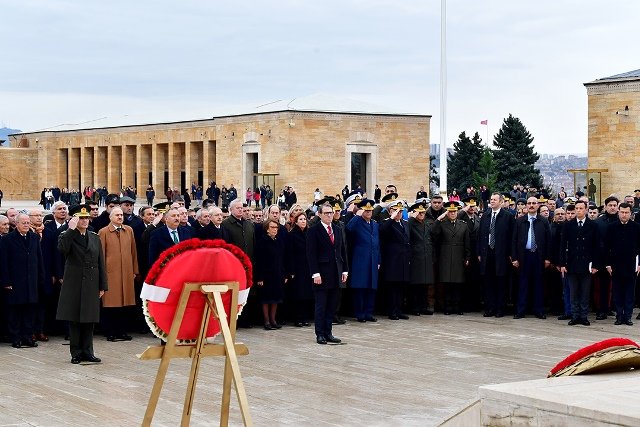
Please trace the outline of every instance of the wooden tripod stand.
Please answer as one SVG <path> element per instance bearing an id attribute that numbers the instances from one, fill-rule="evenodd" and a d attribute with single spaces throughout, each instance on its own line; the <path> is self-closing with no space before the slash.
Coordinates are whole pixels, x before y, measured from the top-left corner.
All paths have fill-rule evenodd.
<path id="1" fill-rule="evenodd" d="M 219 283 L 185 283 L 165 346 L 148 347 L 138 358 L 142 360 L 150 360 L 161 359 L 142 424 L 143 427 L 150 427 L 171 359 L 176 358 L 191 358 L 192 362 L 183 409 L 181 426 L 189 426 L 201 358 L 211 356 L 225 356 L 225 362 L 220 420 L 220 426 L 228 426 L 231 388 L 231 381 L 233 380 L 243 420 L 245 426 L 253 426 L 246 395 L 239 369 L 237 355 L 248 355 L 248 349 L 243 343 L 235 343 L 239 282 L 221 282 Z M 202 292 L 206 298 L 206 304 L 203 310 L 199 334 L 195 344 L 177 345 L 176 340 L 185 312 L 190 294 L 196 291 Z M 224 340 L 224 344 L 206 344 L 206 333 L 212 312 L 218 320 Z M 222 294 L 232 290 L 231 304 L 228 323 L 222 300 Z"/>

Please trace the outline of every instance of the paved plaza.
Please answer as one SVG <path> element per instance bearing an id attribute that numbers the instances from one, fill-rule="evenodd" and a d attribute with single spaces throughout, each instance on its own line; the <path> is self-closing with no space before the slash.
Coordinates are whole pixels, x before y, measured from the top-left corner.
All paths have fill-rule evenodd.
<path id="1" fill-rule="evenodd" d="M 361 324 L 353 320 L 333 330 L 347 344 L 334 346 L 316 344 L 313 329 L 287 326 L 278 331 L 265 331 L 260 328 L 238 330 L 238 340 L 248 345 L 250 354 L 239 358 L 254 423 L 258 426 L 434 426 L 476 397 L 479 385 L 545 378 L 548 370 L 568 354 L 590 343 L 611 337 L 622 336 L 638 341 L 638 326 L 613 326 L 613 320 L 593 322 L 591 327 L 569 327 L 557 320 L 485 318 L 476 313 L 462 316 L 423 316 L 404 321 L 381 320 L 377 323 Z M 6 344 L 0 347 L 0 425 L 35 426 L 133 426 L 141 423 L 159 361 L 139 361 L 135 355 L 159 341 L 148 335 L 135 335 L 132 342 L 108 342 L 102 337 L 96 337 L 95 352 L 104 362 L 98 365 L 70 365 L 67 342 L 58 337 L 33 349 L 14 349 Z M 203 361 L 191 425 L 217 425 L 222 377 L 222 358 L 210 358 Z M 154 421 L 157 426 L 174 426 L 179 424 L 189 368 L 188 359 L 172 362 Z M 236 399 L 233 392 L 231 426 L 242 423 Z"/>

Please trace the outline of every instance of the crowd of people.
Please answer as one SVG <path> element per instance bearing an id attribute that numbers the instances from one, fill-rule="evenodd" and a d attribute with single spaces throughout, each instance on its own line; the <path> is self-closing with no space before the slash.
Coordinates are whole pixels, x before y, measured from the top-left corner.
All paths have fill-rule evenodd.
<path id="1" fill-rule="evenodd" d="M 597 322 L 614 315 L 616 325 L 632 325 L 640 254 L 640 191 L 621 199 L 611 195 L 600 208 L 581 193 L 569 198 L 562 188 L 553 200 L 547 194 L 517 186 L 507 194 L 469 188 L 460 197 L 428 196 L 421 186 L 411 204 L 401 197 L 393 184 L 381 189 L 376 185 L 372 199 L 359 187 L 352 191 L 347 186 L 335 196 L 325 196 L 317 188 L 309 205 L 299 204 L 294 189 L 286 186 L 276 200 L 268 184 L 246 191 L 244 202 L 233 186 L 219 188 L 211 182 L 200 202 L 201 188 L 192 186 L 191 191 L 167 190 L 166 201 L 151 206 L 156 193 L 150 185 L 146 193 L 147 203 L 134 211 L 137 196 L 131 187 L 103 198 L 99 189 L 84 188 L 85 203 L 69 204 L 58 191 L 48 213 L 41 208 L 20 212 L 10 207 L 0 218 L 0 279 L 3 290 L 0 332 L 14 348 L 35 347 L 52 333 L 69 337 L 72 363 L 100 361 L 93 353 L 93 328 L 96 323 L 108 341 L 132 340 L 130 333 L 148 331 L 141 309 L 140 289 L 150 268 L 164 250 L 187 239 L 222 239 L 242 249 L 252 261 L 254 285 L 239 326 L 248 328 L 260 323 L 265 330 L 278 330 L 286 323 L 307 328 L 313 320 L 317 344 L 341 343 L 333 333 L 333 325 L 345 323 L 342 315 L 352 315 L 358 323 L 377 322 L 381 312 L 393 321 L 441 312 L 445 315 L 461 315 L 466 311 L 483 311 L 484 316 L 504 317 L 508 311 L 516 320 L 531 315 L 544 320 L 550 312 L 570 325 L 590 325 L 589 314 L 593 308 Z M 198 206 L 189 206 L 192 194 Z"/>

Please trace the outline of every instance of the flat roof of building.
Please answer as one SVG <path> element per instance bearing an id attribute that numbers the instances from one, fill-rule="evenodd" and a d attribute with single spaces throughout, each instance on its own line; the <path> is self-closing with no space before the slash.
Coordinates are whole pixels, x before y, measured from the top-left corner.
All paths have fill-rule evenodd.
<path id="1" fill-rule="evenodd" d="M 605 77 L 600 78 L 590 82 L 584 83 L 584 85 L 592 85 L 608 83 L 620 81 L 629 81 L 640 80 L 640 69 L 635 70 L 617 74 L 611 76 Z"/>
<path id="2" fill-rule="evenodd" d="M 34 134 L 38 133 L 79 131 L 161 125 L 202 122 L 221 119 L 283 113 L 309 113 L 359 115 L 374 115 L 378 116 L 431 118 L 433 116 L 424 114 L 391 112 L 388 108 L 358 100 L 336 97 L 320 94 L 288 100 L 278 100 L 255 106 L 243 106 L 225 110 L 219 114 L 193 113 L 191 117 L 179 117 L 180 113 L 169 112 L 162 117 L 155 116 L 151 117 L 143 113 L 133 115 L 127 114 L 119 116 L 106 116 L 75 123 L 64 123 L 36 130 L 20 132 L 12 135 Z"/>

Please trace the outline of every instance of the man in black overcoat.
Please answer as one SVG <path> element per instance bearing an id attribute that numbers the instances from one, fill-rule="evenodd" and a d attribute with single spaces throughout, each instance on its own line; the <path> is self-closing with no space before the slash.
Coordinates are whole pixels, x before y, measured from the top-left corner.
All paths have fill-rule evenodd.
<path id="1" fill-rule="evenodd" d="M 575 218 L 565 223 L 561 239 L 559 264 L 561 271 L 567 278 L 569 285 L 572 310 L 572 318 L 567 324 L 571 326 L 579 324 L 586 326 L 591 325 L 587 318 L 589 305 L 591 275 L 597 273 L 601 261 L 600 238 L 597 224 L 586 216 L 587 210 L 587 203 L 579 199 L 575 204 Z"/>
<path id="2" fill-rule="evenodd" d="M 616 309 L 616 318 L 615 325 L 625 324 L 630 326 L 634 324 L 631 319 L 634 303 L 634 295 L 636 279 L 640 270 L 639 262 L 640 256 L 640 224 L 631 221 L 632 205 L 623 201 L 618 208 L 619 221 L 612 223 L 608 226 L 604 241 L 605 254 L 604 258 L 606 269 L 612 278 L 614 302 Z"/>
<path id="3" fill-rule="evenodd" d="M 306 250 L 310 273 L 313 280 L 313 288 L 315 300 L 315 324 L 316 340 L 318 344 L 337 343 L 342 342 L 332 334 L 332 322 L 337 304 L 339 284 L 347 281 L 348 269 L 345 245 L 343 243 L 343 233 L 334 231 L 332 221 L 334 213 L 331 205 L 327 203 L 320 207 L 321 222 L 310 228 L 307 234 Z"/>
<path id="4" fill-rule="evenodd" d="M 380 245 L 381 251 L 380 274 L 382 279 L 386 283 L 389 294 L 389 319 L 394 320 L 402 319 L 407 320 L 408 316 L 402 312 L 402 305 L 407 286 L 411 277 L 410 262 L 411 258 L 410 229 L 408 222 L 402 219 L 402 213 L 404 209 L 404 202 L 400 200 L 395 200 L 386 205 L 390 217 L 379 225 Z"/>
<path id="5" fill-rule="evenodd" d="M 492 193 L 489 202 L 489 207 L 481 218 L 478 232 L 477 249 L 480 271 L 484 279 L 485 295 L 485 317 L 495 316 L 500 317 L 504 316 L 506 286 L 510 263 L 509 257 L 511 249 L 511 243 L 514 221 L 513 215 L 501 207 L 504 201 L 504 196 L 499 193 Z"/>
<path id="6" fill-rule="evenodd" d="M 9 335 L 14 348 L 27 347 L 37 347 L 37 343 L 32 339 L 33 331 L 33 320 L 38 299 L 38 290 L 44 287 L 44 265 L 39 240 L 39 236 L 30 230 L 30 222 L 28 214 L 18 214 L 16 221 L 16 229 L 0 240 L 0 282 L 5 294 Z"/>

